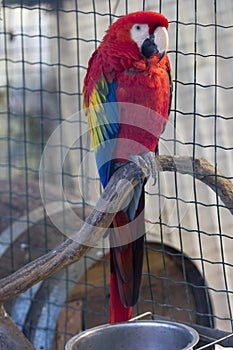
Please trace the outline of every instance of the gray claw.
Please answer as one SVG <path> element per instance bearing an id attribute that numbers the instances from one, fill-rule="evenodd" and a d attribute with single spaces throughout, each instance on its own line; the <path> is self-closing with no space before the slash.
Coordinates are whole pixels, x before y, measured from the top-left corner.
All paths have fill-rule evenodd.
<path id="1" fill-rule="evenodd" d="M 151 175 L 154 180 L 153 185 L 155 185 L 157 180 L 155 156 L 153 152 L 145 152 L 139 155 L 131 155 L 129 158 L 129 160 L 133 162 L 138 165 L 138 166 L 143 172 L 146 178 L 147 178 Z"/>

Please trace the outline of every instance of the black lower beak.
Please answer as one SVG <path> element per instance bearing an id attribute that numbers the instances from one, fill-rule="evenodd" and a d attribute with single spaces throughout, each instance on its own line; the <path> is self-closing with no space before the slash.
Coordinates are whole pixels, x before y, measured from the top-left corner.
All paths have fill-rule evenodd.
<path id="1" fill-rule="evenodd" d="M 154 36 L 152 33 L 149 38 L 145 39 L 141 47 L 141 51 L 144 57 L 148 58 L 147 59 L 154 55 L 159 53 L 159 59 L 160 61 L 163 57 L 165 53 L 163 50 L 163 52 L 159 52 L 158 48 L 155 42 L 154 41 Z"/>
<path id="2" fill-rule="evenodd" d="M 144 56 L 148 59 L 149 58 L 153 55 L 158 53 L 159 52 L 157 46 L 154 41 L 154 35 L 150 35 L 150 37 L 144 40 L 144 41 L 141 47 L 141 51 L 143 55 Z"/>

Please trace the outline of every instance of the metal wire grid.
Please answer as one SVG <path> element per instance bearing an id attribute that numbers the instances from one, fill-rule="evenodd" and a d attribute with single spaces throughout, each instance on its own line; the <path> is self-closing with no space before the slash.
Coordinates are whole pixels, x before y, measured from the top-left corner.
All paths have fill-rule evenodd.
<path id="1" fill-rule="evenodd" d="M 49 136 L 56 127 L 81 108 L 81 94 L 83 79 L 91 52 L 96 48 L 109 24 L 121 15 L 141 9 L 159 11 L 169 18 L 170 56 L 173 69 L 174 95 L 169 125 L 160 142 L 160 154 L 188 155 L 205 158 L 217 166 L 228 178 L 232 179 L 232 113 L 233 101 L 231 97 L 233 87 L 231 73 L 233 27 L 231 17 L 233 5 L 229 2 L 207 0 L 203 2 L 195 0 L 181 1 L 90 1 L 86 2 L 68 1 L 40 2 L 8 1 L 4 0 L 2 14 L 3 20 L 0 24 L 0 75 L 0 112 L 1 118 L 0 145 L 1 151 L 0 162 L 2 183 L 0 190 L 8 206 L 1 218 L 3 232 L 0 236 L 1 250 L 3 256 L 8 253 L 8 265 L 1 265 L 2 276 L 9 273 L 36 256 L 49 250 L 58 239 L 51 236 L 52 226 L 45 212 L 32 216 L 39 206 L 40 191 L 31 185 L 38 179 L 38 168 L 41 154 Z M 230 330 L 232 325 L 232 296 L 233 292 L 232 275 L 232 218 L 216 196 L 195 180 L 184 176 L 166 174 L 160 177 L 156 194 L 148 193 L 147 221 L 150 225 L 149 241 L 162 242 L 162 252 L 166 244 L 187 255 L 200 271 L 206 286 L 196 287 L 210 293 L 213 309 L 205 314 L 219 328 Z M 82 314 L 82 328 L 88 326 L 88 315 L 103 317 L 101 322 L 108 322 L 108 287 L 106 283 L 108 269 L 104 259 L 102 266 L 103 281 L 98 285 L 88 277 L 87 270 L 94 262 L 98 262 L 105 252 L 97 250 L 83 260 L 78 267 L 72 268 L 29 291 L 9 307 L 20 326 L 34 342 L 36 348 L 50 349 L 54 334 L 54 314 L 58 318 L 61 309 L 75 285 L 84 285 L 84 294 L 81 306 L 66 305 L 64 328 L 57 330 L 65 342 L 72 333 L 68 323 L 70 310 Z M 96 171 L 83 185 L 83 175 L 77 167 L 90 145 L 83 139 L 72 147 L 63 170 L 63 181 L 67 192 L 78 193 L 78 186 L 84 186 L 90 205 L 94 203 L 99 194 L 93 195 L 92 189 L 97 187 Z M 167 263 L 163 253 L 164 277 L 150 273 L 150 264 L 147 264 L 147 274 L 149 281 L 150 297 L 144 301 L 149 309 L 156 313 L 160 307 L 168 309 L 170 318 L 174 317 L 174 312 L 183 308 L 173 304 L 169 286 L 180 284 L 167 274 Z M 184 260 L 182 266 L 185 292 L 187 317 L 191 321 L 199 312 L 190 305 L 188 286 L 193 284 L 188 280 Z M 159 301 L 151 285 L 153 279 L 164 279 L 168 296 L 164 302 Z M 90 307 L 90 287 L 95 291 L 101 290 L 104 295 L 103 307 L 100 311 Z M 154 200 L 158 192 L 158 208 L 162 208 L 162 214 L 156 216 Z M 77 195 L 73 202 L 85 209 L 85 201 Z M 25 299 L 29 307 L 23 318 L 19 310 L 25 309 Z M 52 183 L 51 194 L 56 190 L 56 183 Z M 19 251 L 24 252 L 22 260 L 18 259 Z M 21 231 L 15 228 L 17 223 L 23 226 Z M 40 314 L 36 320 L 33 310 Z M 39 233 L 42 244 L 37 243 Z M 170 252 L 171 257 L 180 253 Z M 19 177 L 22 183 L 15 185 Z M 54 161 L 58 162 L 59 153 Z M 24 210 L 17 210 L 22 205 Z"/>

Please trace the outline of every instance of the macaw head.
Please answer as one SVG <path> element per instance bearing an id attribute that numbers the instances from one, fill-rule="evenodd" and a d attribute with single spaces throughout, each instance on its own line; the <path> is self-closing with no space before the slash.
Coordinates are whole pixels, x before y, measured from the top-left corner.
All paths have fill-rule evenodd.
<path id="1" fill-rule="evenodd" d="M 112 43 L 112 54 L 115 55 L 117 54 L 116 50 L 119 50 L 119 54 L 124 56 L 126 55 L 133 54 L 137 57 L 141 56 L 145 59 L 149 59 L 154 56 L 158 57 L 158 62 L 162 59 L 166 52 L 168 47 L 168 21 L 161 13 L 142 11 L 129 14 L 120 18 L 109 27 L 103 40 L 103 42 L 107 44 Z"/>

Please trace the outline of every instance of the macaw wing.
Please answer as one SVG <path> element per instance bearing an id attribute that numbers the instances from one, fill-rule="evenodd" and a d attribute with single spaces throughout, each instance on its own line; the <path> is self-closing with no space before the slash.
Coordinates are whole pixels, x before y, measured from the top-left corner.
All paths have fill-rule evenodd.
<path id="1" fill-rule="evenodd" d="M 98 170 L 101 182 L 104 188 L 107 184 L 110 177 L 110 169 L 112 157 L 116 142 L 119 126 L 119 119 L 118 108 L 116 98 L 116 81 L 108 82 L 107 81 L 102 71 L 101 66 L 94 56 L 90 63 L 87 74 L 85 79 L 83 95 L 84 95 L 84 107 L 88 118 L 88 122 Z"/>

